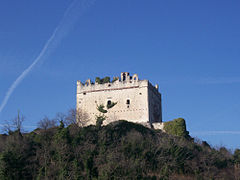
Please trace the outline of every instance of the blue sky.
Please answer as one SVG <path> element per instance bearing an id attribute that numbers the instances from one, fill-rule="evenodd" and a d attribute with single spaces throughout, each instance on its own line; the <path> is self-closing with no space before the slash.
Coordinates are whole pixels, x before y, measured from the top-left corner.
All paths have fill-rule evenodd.
<path id="1" fill-rule="evenodd" d="M 119 76 L 121 72 L 137 73 L 141 79 L 147 79 L 154 84 L 159 83 L 163 99 L 163 119 L 166 121 L 181 117 L 186 119 L 188 129 L 191 135 L 207 141 L 214 146 L 219 146 L 223 145 L 229 148 L 240 148 L 239 140 L 240 136 L 240 73 L 239 69 L 240 63 L 240 2 L 236 0 L 225 1 L 221 0 L 203 0 L 199 1 L 185 0 L 172 0 L 168 1 L 156 0 L 123 0 L 119 1 L 101 0 L 79 0 L 80 4 L 79 8 L 69 12 L 68 16 L 63 20 L 64 14 L 73 0 L 55 0 L 29 1 L 25 0 L 17 1 L 1 0 L 0 15 L 0 103 L 4 100 L 5 95 L 11 85 L 21 74 L 37 58 L 56 28 L 60 25 L 60 30 L 44 55 L 16 88 L 11 95 L 6 105 L 0 114 L 0 123 L 4 124 L 4 120 L 11 120 L 16 116 L 18 109 L 26 116 L 25 127 L 36 126 L 37 122 L 45 116 L 53 117 L 58 112 L 65 112 L 70 108 L 75 107 L 76 80 L 84 81 L 90 77 L 93 81 L 96 76 Z"/>

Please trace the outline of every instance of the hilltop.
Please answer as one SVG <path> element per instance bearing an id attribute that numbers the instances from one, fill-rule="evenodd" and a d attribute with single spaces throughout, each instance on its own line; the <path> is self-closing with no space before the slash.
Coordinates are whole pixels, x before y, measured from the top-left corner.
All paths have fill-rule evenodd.
<path id="1" fill-rule="evenodd" d="M 38 129 L 29 133 L 23 134 L 19 131 L 15 131 L 8 135 L 0 135 L 0 179 L 236 179 L 240 177 L 239 162 L 240 164 L 240 151 L 236 150 L 234 156 L 225 148 L 215 149 L 211 147 L 205 142 L 195 142 L 193 138 L 185 134 L 175 135 L 167 134 L 160 130 L 154 130 L 141 125 L 121 120 L 102 127 L 96 126 L 79 127 L 72 125 L 65 127 L 62 122 L 60 126 L 48 129 Z"/>

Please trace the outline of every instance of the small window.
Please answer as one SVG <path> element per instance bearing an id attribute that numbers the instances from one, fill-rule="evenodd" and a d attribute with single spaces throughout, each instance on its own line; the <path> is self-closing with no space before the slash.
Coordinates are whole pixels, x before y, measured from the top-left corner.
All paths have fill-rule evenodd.
<path id="1" fill-rule="evenodd" d="M 111 105 L 111 101 L 109 99 L 107 102 L 108 107 L 109 106 Z"/>
<path id="2" fill-rule="evenodd" d="M 128 99 L 127 98 L 126 104 L 130 105 L 128 104 L 130 104 L 130 100 Z"/>
<path id="3" fill-rule="evenodd" d="M 142 93 L 139 93 L 139 95 L 142 95 Z"/>
<path id="4" fill-rule="evenodd" d="M 127 74 L 123 73 L 123 81 L 127 80 L 126 79 L 126 75 Z"/>
<path id="5" fill-rule="evenodd" d="M 85 91 L 83 94 L 84 95 L 86 95 Z"/>

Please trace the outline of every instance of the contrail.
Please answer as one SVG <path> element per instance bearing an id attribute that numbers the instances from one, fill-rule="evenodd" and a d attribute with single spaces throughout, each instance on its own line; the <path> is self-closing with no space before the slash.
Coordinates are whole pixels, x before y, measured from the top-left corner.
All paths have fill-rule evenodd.
<path id="1" fill-rule="evenodd" d="M 40 52 L 39 54 L 30 66 L 23 71 L 20 75 L 12 84 L 8 90 L 1 104 L 0 109 L 0 114 L 7 103 L 11 95 L 16 88 L 28 74 L 34 67 L 44 56 L 46 57 L 52 50 L 56 48 L 56 47 L 67 34 L 70 29 L 71 29 L 78 19 L 79 16 L 83 14 L 86 9 L 92 5 L 96 1 L 94 0 L 74 0 L 66 10 L 62 19 L 50 37 L 45 44 L 43 48 Z"/>

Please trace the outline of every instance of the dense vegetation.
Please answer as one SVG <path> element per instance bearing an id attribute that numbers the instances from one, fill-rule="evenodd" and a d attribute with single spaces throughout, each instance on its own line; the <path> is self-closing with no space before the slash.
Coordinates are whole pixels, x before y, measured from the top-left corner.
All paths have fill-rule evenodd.
<path id="1" fill-rule="evenodd" d="M 141 125 L 132 123 L 125 121 L 118 121 L 102 127 L 93 126 L 83 127 L 79 127 L 73 124 L 65 127 L 62 121 L 59 126 L 51 128 L 37 129 L 33 132 L 24 134 L 18 129 L 6 135 L 0 135 L 0 179 L 240 179 L 240 150 L 237 149 L 233 155 L 224 148 L 215 149 L 210 147 L 206 142 L 196 142 L 190 137 L 170 135 L 159 130 L 152 130 Z M 43 120 L 43 124 L 47 122 Z"/>
<path id="2" fill-rule="evenodd" d="M 177 135 L 175 136 L 180 136 L 188 138 L 189 137 L 189 133 L 186 128 L 186 123 L 184 119 L 183 118 L 180 118 L 176 119 L 172 120 L 174 121 L 169 121 L 164 123 L 164 131 L 168 133 L 168 134 Z"/>

